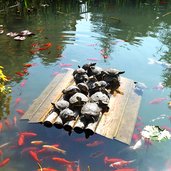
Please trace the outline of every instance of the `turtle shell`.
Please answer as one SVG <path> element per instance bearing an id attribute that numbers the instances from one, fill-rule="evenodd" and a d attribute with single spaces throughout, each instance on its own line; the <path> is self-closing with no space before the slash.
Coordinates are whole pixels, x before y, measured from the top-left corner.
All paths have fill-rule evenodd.
<path id="1" fill-rule="evenodd" d="M 84 95 L 88 95 L 88 89 L 89 89 L 87 85 L 88 84 L 83 83 L 79 83 L 78 85 L 77 83 L 77 87 L 80 89 L 81 93 L 86 94 Z"/>
<path id="2" fill-rule="evenodd" d="M 82 82 L 86 82 L 88 80 L 88 76 L 85 72 L 85 74 L 80 74 L 78 73 L 74 75 L 74 80 L 76 83 L 77 84 Z"/>
<path id="3" fill-rule="evenodd" d="M 63 121 L 67 121 L 75 119 L 76 115 L 74 112 L 75 111 L 70 110 L 72 109 L 67 108 L 65 109 L 60 112 L 60 116 Z"/>
<path id="4" fill-rule="evenodd" d="M 125 73 L 125 71 L 121 71 L 116 69 L 110 68 L 106 69 L 103 71 L 109 74 L 110 75 L 114 75 L 112 76 L 119 75 Z"/>
<path id="5" fill-rule="evenodd" d="M 73 76 L 76 74 L 85 74 L 86 72 L 86 70 L 82 68 L 79 66 L 78 65 L 79 68 L 75 70 L 74 69 Z"/>
<path id="6" fill-rule="evenodd" d="M 90 100 L 91 102 L 95 102 L 99 104 L 106 105 L 108 104 L 110 99 L 109 98 L 107 95 L 99 91 L 97 92 L 92 95 L 91 94 Z"/>
<path id="7" fill-rule="evenodd" d="M 88 103 L 84 104 L 81 110 L 81 120 L 84 120 L 86 122 L 95 122 L 98 118 L 102 110 L 97 104 L 98 103 L 92 102 L 86 102 Z"/>
<path id="8" fill-rule="evenodd" d="M 53 102 L 52 104 L 55 110 L 55 111 L 59 112 L 63 110 L 64 109 L 69 107 L 69 102 L 65 100 L 64 101 L 63 99 L 58 101 L 54 104 Z"/>
<path id="9" fill-rule="evenodd" d="M 76 93 L 80 91 L 78 87 L 73 85 L 68 87 L 62 91 L 63 93 L 64 94 L 71 95 L 71 96 Z"/>
<path id="10" fill-rule="evenodd" d="M 82 93 L 75 93 L 74 95 L 70 97 L 69 101 L 71 105 L 80 106 L 81 106 L 85 103 L 89 101 L 87 100 L 89 100 L 87 96 Z"/>

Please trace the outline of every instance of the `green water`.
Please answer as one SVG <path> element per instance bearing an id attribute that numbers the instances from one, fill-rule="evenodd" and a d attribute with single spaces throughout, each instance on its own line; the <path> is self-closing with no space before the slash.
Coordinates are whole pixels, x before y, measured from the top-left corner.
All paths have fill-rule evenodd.
<path id="1" fill-rule="evenodd" d="M 15 109 L 21 109 L 25 111 L 42 92 L 54 77 L 57 73 L 65 73 L 69 68 L 76 69 L 78 65 L 95 61 L 97 65 L 103 68 L 116 68 L 125 71 L 124 77 L 146 84 L 147 88 L 143 92 L 141 104 L 139 111 L 139 116 L 142 120 L 136 122 L 142 122 L 141 129 L 146 125 L 152 124 L 171 128 L 170 122 L 167 117 L 152 122 L 152 120 L 157 118 L 164 114 L 170 117 L 171 111 L 168 107 L 168 102 L 171 98 L 171 69 L 159 64 L 149 64 L 149 58 L 167 63 L 171 63 L 171 14 L 169 14 L 171 7 L 171 2 L 163 1 L 159 4 L 150 2 L 138 3 L 119 3 L 115 1 L 76 2 L 72 1 L 63 2 L 58 1 L 54 3 L 48 3 L 49 7 L 42 7 L 40 3 L 34 4 L 35 9 L 29 14 L 25 10 L 16 12 L 16 8 L 0 12 L 0 24 L 4 25 L 4 34 L 0 35 L 0 65 L 4 67 L 4 73 L 11 78 L 8 85 L 12 87 L 11 100 L 9 104 L 10 111 L 8 115 L 4 112 L 5 104 L 2 98 L 1 103 L 1 121 L 3 124 L 3 129 L 0 135 L 0 145 L 9 142 L 9 144 L 2 148 L 3 156 L 0 156 L 0 161 L 8 157 L 10 161 L 7 165 L 0 167 L 0 171 L 33 171 L 38 169 L 37 162 L 26 152 L 22 153 L 23 149 L 33 146 L 30 142 L 34 140 L 41 140 L 46 144 L 60 144 L 61 148 L 67 151 L 65 155 L 54 152 L 47 152 L 38 155 L 40 159 L 45 158 L 41 163 L 42 167 L 49 167 L 59 170 L 67 171 L 66 166 L 57 163 L 50 158 L 55 157 L 61 157 L 73 161 L 80 160 L 81 171 L 87 171 L 88 164 L 92 171 L 111 171 L 116 169 L 111 167 L 103 162 L 104 156 L 129 160 L 136 160 L 127 166 L 129 168 L 135 168 L 140 171 L 168 171 L 171 166 L 171 159 L 170 140 L 160 143 L 154 143 L 148 148 L 144 146 L 136 150 L 130 150 L 127 145 L 121 143 L 114 140 L 107 139 L 98 135 L 94 135 L 88 139 L 80 142 L 77 138 L 84 138 L 84 135 L 72 133 L 70 137 L 64 130 L 53 128 L 47 128 L 38 124 L 30 124 L 20 120 L 20 116 Z M 27 29 L 36 34 L 23 41 L 16 41 L 6 35 L 9 32 L 19 32 Z M 37 137 L 26 138 L 23 146 L 18 146 L 18 142 L 19 132 L 30 131 L 37 133 Z M 51 43 L 52 47 L 34 54 L 33 51 L 36 44 L 42 45 L 47 43 Z M 23 77 L 18 76 L 15 72 L 22 72 L 26 63 L 34 64 Z M 149 104 L 150 101 L 160 97 L 168 99 L 158 104 Z M 94 142 L 95 140 L 104 142 L 96 147 L 88 147 L 86 144 Z M 157 90 L 153 88 L 161 82 L 165 87 L 161 90 Z M 4 123 L 5 118 L 9 118 L 11 125 L 9 128 Z M 17 116 L 17 125 L 13 126 L 13 117 Z M 100 52 L 105 51 L 106 58 L 105 60 Z M 69 64 L 69 67 L 61 67 L 61 64 Z M 16 98 L 22 99 L 17 105 Z M 35 146 L 40 150 L 42 145 Z M 23 81 L 25 82 L 24 86 L 20 86 Z M 131 145 L 136 144 L 133 140 Z M 74 166 L 73 171 L 77 170 Z"/>

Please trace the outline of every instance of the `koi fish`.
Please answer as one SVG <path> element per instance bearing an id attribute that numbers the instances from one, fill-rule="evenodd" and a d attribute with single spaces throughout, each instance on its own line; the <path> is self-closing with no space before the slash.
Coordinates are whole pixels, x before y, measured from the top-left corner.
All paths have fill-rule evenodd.
<path id="1" fill-rule="evenodd" d="M 45 143 L 42 141 L 31 141 L 31 144 L 38 145 Z"/>
<path id="2" fill-rule="evenodd" d="M 86 144 L 87 147 L 94 147 L 100 145 L 104 143 L 103 141 L 96 141 L 98 140 L 95 141 L 91 143 Z"/>
<path id="3" fill-rule="evenodd" d="M 18 105 L 21 101 L 23 99 L 19 97 L 15 99 L 15 105 L 14 106 Z"/>
<path id="4" fill-rule="evenodd" d="M 0 151 L 0 156 L 4 155 L 3 154 L 3 151 L 1 149 Z"/>
<path id="5" fill-rule="evenodd" d="M 74 171 L 71 165 L 66 165 L 66 171 Z"/>
<path id="6" fill-rule="evenodd" d="M 144 141 L 144 139 L 142 138 L 138 140 L 135 144 L 135 145 L 129 147 L 129 148 L 134 150 L 138 149 L 143 145 Z"/>
<path id="7" fill-rule="evenodd" d="M 72 65 L 73 64 L 68 64 L 60 63 L 60 65 L 59 63 L 60 67 L 71 67 Z"/>
<path id="8" fill-rule="evenodd" d="M 39 168 L 41 169 L 37 169 L 37 171 L 60 171 L 52 168 Z"/>
<path id="9" fill-rule="evenodd" d="M 74 161 L 70 161 L 63 158 L 54 157 L 51 159 L 61 164 L 74 166 L 75 164 L 75 162 Z"/>
<path id="10" fill-rule="evenodd" d="M 159 81 L 158 85 L 154 86 L 153 89 L 159 90 L 163 90 L 164 88 L 164 86 L 161 81 L 160 83 Z"/>
<path id="11" fill-rule="evenodd" d="M 0 162 L 0 167 L 2 167 L 9 163 L 10 162 L 10 158 L 8 158 L 4 159 L 4 160 Z"/>
<path id="12" fill-rule="evenodd" d="M 25 112 L 25 111 L 21 109 L 16 109 L 16 111 L 21 117 Z"/>
<path id="13" fill-rule="evenodd" d="M 152 100 L 148 103 L 151 104 L 158 104 L 164 101 L 165 100 L 167 100 L 167 98 L 157 98 Z"/>
<path id="14" fill-rule="evenodd" d="M 110 163 L 118 162 L 124 160 L 120 158 L 110 158 L 107 156 L 104 157 L 104 162 L 105 164 Z"/>
<path id="15" fill-rule="evenodd" d="M 87 60 L 94 61 L 98 61 L 98 59 L 96 58 L 87 58 Z"/>
<path id="16" fill-rule="evenodd" d="M 38 154 L 33 151 L 29 151 L 30 156 L 36 161 L 40 163 L 40 161 L 37 155 Z"/>
<path id="17" fill-rule="evenodd" d="M 44 145 L 41 147 L 48 149 L 52 151 L 56 151 L 63 154 L 66 154 L 66 151 L 54 146 L 55 145 Z"/>
<path id="18" fill-rule="evenodd" d="M 137 171 L 137 169 L 133 168 L 124 168 L 115 170 L 116 171 Z"/>
<path id="19" fill-rule="evenodd" d="M 135 132 L 132 137 L 132 139 L 136 142 L 140 139 L 140 135 L 139 134 L 135 134 Z"/>
<path id="20" fill-rule="evenodd" d="M 5 147 L 10 144 L 10 142 L 6 142 L 8 143 L 5 143 L 1 145 L 0 144 L 0 149 L 4 148 Z"/>
<path id="21" fill-rule="evenodd" d="M 24 142 L 25 138 L 23 134 L 20 134 L 18 140 L 18 145 L 20 146 L 24 145 Z"/>
<path id="22" fill-rule="evenodd" d="M 23 77 L 25 74 L 21 72 L 16 72 L 17 75 Z"/>
<path id="23" fill-rule="evenodd" d="M 21 87 L 24 87 L 27 81 L 28 80 L 23 80 L 20 84 Z"/>
<path id="24" fill-rule="evenodd" d="M 129 164 L 135 161 L 136 160 L 130 160 L 128 161 L 124 160 L 120 160 L 122 161 L 115 162 L 110 164 L 109 167 L 112 167 L 119 168 Z"/>
<path id="25" fill-rule="evenodd" d="M 35 64 L 27 63 L 22 65 L 25 67 L 30 67 L 35 66 Z"/>
<path id="26" fill-rule="evenodd" d="M 2 122 L 0 122 L 0 134 L 2 132 L 3 126 Z"/>
<path id="27" fill-rule="evenodd" d="M 26 137 L 32 137 L 37 136 L 37 134 L 33 132 L 21 132 L 20 134 L 24 135 Z"/>
<path id="28" fill-rule="evenodd" d="M 47 43 L 43 45 L 41 45 L 43 46 L 39 48 L 36 50 L 41 51 L 46 50 L 50 48 L 52 45 L 52 43 L 48 42 L 50 43 Z"/>
<path id="29" fill-rule="evenodd" d="M 17 119 L 16 114 L 13 118 L 13 123 L 16 128 L 17 125 Z"/>

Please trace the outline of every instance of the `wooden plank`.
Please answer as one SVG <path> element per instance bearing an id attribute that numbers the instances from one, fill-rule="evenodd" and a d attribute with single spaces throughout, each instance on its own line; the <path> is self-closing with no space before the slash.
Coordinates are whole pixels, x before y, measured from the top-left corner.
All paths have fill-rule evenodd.
<path id="1" fill-rule="evenodd" d="M 46 117 L 52 108 L 51 102 L 55 102 L 54 103 L 62 96 L 62 90 L 66 88 L 70 85 L 73 84 L 73 77 L 72 75 L 73 71 L 68 71 L 64 77 L 63 77 L 59 83 L 54 83 L 57 85 L 46 97 L 43 103 L 41 104 L 36 112 L 36 114 L 30 119 L 29 123 L 37 123 L 43 121 Z"/>
<path id="2" fill-rule="evenodd" d="M 38 98 L 34 100 L 32 104 L 21 118 L 23 120 L 28 120 L 33 117 L 41 106 L 41 104 L 42 106 L 45 100 L 53 91 L 58 85 L 58 84 L 61 80 L 63 77 L 63 75 L 58 75 L 56 76 L 55 76 L 53 80 L 50 83 L 44 90 Z"/>
<path id="3" fill-rule="evenodd" d="M 121 77 L 121 82 L 120 91 L 124 93 L 122 96 L 122 94 L 118 94 L 115 96 L 112 95 L 110 99 L 109 108 L 110 108 L 109 112 L 103 114 L 103 115 L 95 131 L 96 133 L 106 137 L 112 139 L 115 137 L 116 137 L 119 127 L 125 111 L 129 98 L 133 89 L 133 81 L 123 77 Z"/>
<path id="4" fill-rule="evenodd" d="M 129 144 L 131 143 L 132 136 L 135 126 L 136 121 L 137 119 L 138 111 L 140 104 L 141 100 L 141 96 L 137 94 L 133 91 L 131 91 L 130 97 L 126 107 L 125 110 L 125 112 L 120 126 L 116 136 L 115 139 L 116 139 L 124 143 Z"/>

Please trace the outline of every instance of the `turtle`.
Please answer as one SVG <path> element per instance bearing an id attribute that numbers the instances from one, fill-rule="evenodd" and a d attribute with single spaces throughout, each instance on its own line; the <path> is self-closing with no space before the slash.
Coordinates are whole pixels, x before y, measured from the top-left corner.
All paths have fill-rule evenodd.
<path id="1" fill-rule="evenodd" d="M 108 75 L 117 77 L 121 74 L 125 73 L 125 71 L 121 71 L 113 68 L 107 68 L 109 69 L 104 69 L 102 72 L 102 74 L 108 74 Z"/>
<path id="2" fill-rule="evenodd" d="M 102 110 L 98 105 L 97 103 L 93 102 L 89 102 L 85 103 L 81 109 L 81 113 L 80 120 L 81 120 L 86 123 L 87 123 L 87 124 L 92 122 L 93 123 L 97 121 Z"/>
<path id="3" fill-rule="evenodd" d="M 96 76 L 96 78 L 100 76 L 102 71 L 102 68 L 97 66 L 90 66 L 90 68 L 88 74 L 89 76 L 94 75 Z"/>
<path id="4" fill-rule="evenodd" d="M 58 113 L 64 109 L 69 107 L 69 102 L 63 99 L 60 100 L 55 103 L 51 102 L 51 103 L 53 106 L 54 110 Z"/>
<path id="5" fill-rule="evenodd" d="M 97 80 L 98 79 L 94 76 L 90 76 L 86 83 L 89 89 L 95 88 L 94 87 L 95 85 L 94 84 Z"/>
<path id="6" fill-rule="evenodd" d="M 69 101 L 72 109 L 75 109 L 77 106 L 78 108 L 83 106 L 84 103 L 88 102 L 89 98 L 85 95 L 82 93 L 75 93 L 74 95 L 70 97 Z"/>
<path id="7" fill-rule="evenodd" d="M 63 95 L 64 93 L 64 98 L 65 100 L 69 100 L 69 98 L 73 95 L 78 92 L 80 92 L 80 90 L 77 86 L 73 85 L 68 87 L 67 88 L 62 90 Z"/>
<path id="8" fill-rule="evenodd" d="M 96 63 L 87 63 L 89 64 L 85 64 L 81 67 L 88 72 L 90 68 L 91 67 L 96 65 Z"/>
<path id="9" fill-rule="evenodd" d="M 108 96 L 104 93 L 100 91 L 97 92 L 90 96 L 90 102 L 95 102 L 96 103 L 102 108 L 103 112 L 110 110 L 109 109 L 108 105 L 110 100 L 109 96 Z"/>
<path id="10" fill-rule="evenodd" d="M 86 83 L 79 83 L 78 82 L 77 87 L 81 90 L 79 91 L 87 96 L 89 92 L 88 89 L 89 91 L 89 89 Z"/>
<path id="11" fill-rule="evenodd" d="M 86 82 L 88 80 L 88 76 L 85 72 L 85 74 L 80 74 L 78 73 L 74 75 L 74 80 L 76 84 L 83 82 Z"/>
<path id="12" fill-rule="evenodd" d="M 60 116 L 64 123 L 65 122 L 70 121 L 70 120 L 74 120 L 76 118 L 77 114 L 78 113 L 76 113 L 72 110 L 68 108 L 66 108 L 60 112 Z"/>
<path id="13" fill-rule="evenodd" d="M 73 76 L 77 74 L 86 74 L 86 70 L 82 68 L 78 65 L 78 69 L 74 70 L 73 72 Z"/>

